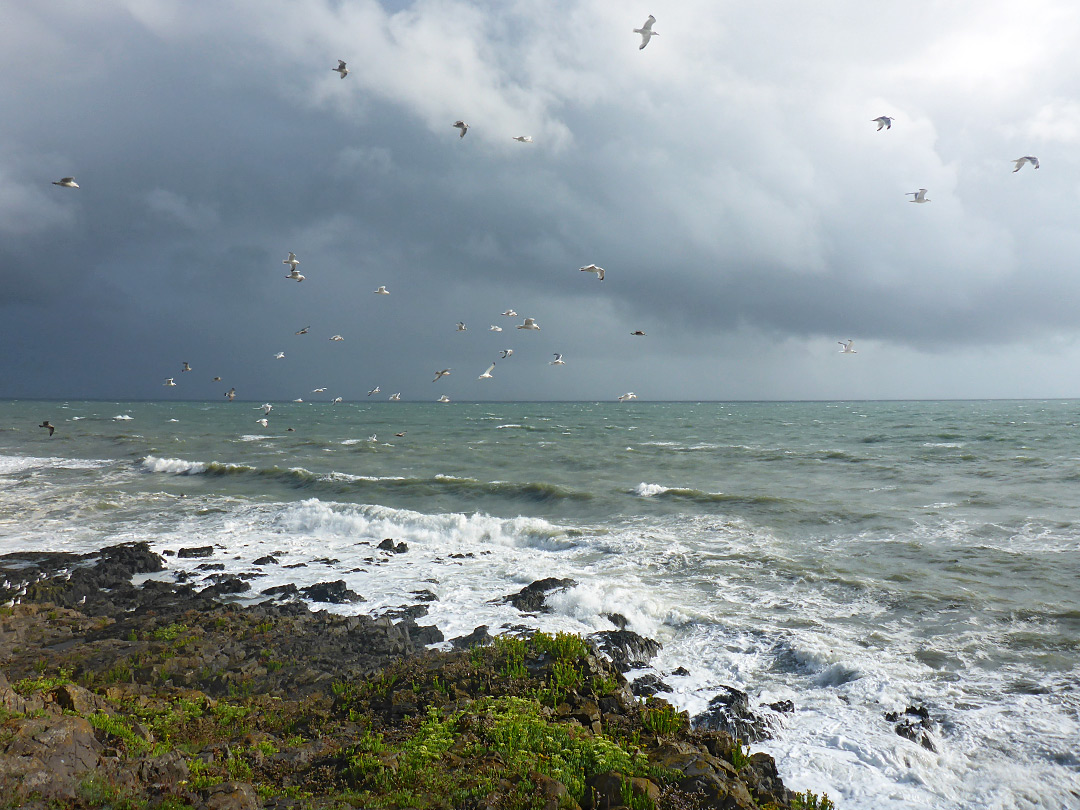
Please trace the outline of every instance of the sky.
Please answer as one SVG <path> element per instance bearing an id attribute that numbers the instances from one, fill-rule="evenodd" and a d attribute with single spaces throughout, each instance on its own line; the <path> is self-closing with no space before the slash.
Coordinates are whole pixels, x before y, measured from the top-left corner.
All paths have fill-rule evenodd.
<path id="1" fill-rule="evenodd" d="M 230 386 L 244 399 L 362 399 L 375 386 L 408 400 L 613 400 L 627 390 L 652 400 L 1080 397 L 1080 6 L 1072 0 L 987 0 L 682 2 L 392 0 L 0 0 L 0 398 L 219 399 Z M 651 13 L 658 33 L 644 50 L 634 31 Z M 296 252 L 305 282 L 285 280 L 287 252 Z M 1014 158 L 1036 155 L 1042 166 L 1013 173 Z M 606 268 L 604 281 L 577 268 L 593 263 Z M 917 188 L 928 188 L 928 205 L 909 204 Z M 541 331 L 516 330 L 525 316 L 537 319 Z M 879 115 L 894 116 L 892 129 L 876 131 Z M 838 341 L 850 339 L 858 353 L 840 355 Z M 340 58 L 349 64 L 346 79 L 332 71 Z M 79 190 L 51 184 L 74 175 Z M 492 380 L 476 379 L 495 360 Z"/>

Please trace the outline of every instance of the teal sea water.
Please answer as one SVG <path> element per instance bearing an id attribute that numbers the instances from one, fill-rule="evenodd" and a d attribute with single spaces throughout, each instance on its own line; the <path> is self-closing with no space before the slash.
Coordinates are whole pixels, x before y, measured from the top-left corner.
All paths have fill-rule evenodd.
<path id="1" fill-rule="evenodd" d="M 675 689 L 669 699 L 696 714 L 723 683 L 749 691 L 753 704 L 791 699 L 795 713 L 769 713 L 775 736 L 756 747 L 773 753 L 788 784 L 831 794 L 843 808 L 1065 808 L 1080 803 L 1080 401 L 781 403 L 275 403 L 264 429 L 257 403 L 15 402 L 0 402 L 0 553 L 26 548 L 83 551 L 126 540 L 148 540 L 157 551 L 213 542 L 228 571 L 253 571 L 253 559 L 277 551 L 284 565 L 265 567 L 251 594 L 271 585 L 344 579 L 368 601 L 331 610 L 371 613 L 410 601 L 409 593 L 427 588 L 438 596 L 427 617 L 450 638 L 486 623 L 493 631 L 521 624 L 586 633 L 614 627 L 605 614 L 622 613 L 635 631 L 664 642 L 654 670 Z M 552 614 L 529 618 L 491 601 L 544 576 L 573 577 L 579 586 L 551 597 Z M 933 752 L 897 735 L 883 714 L 925 705 L 932 719 Z M 388 536 L 408 544 L 409 552 L 376 565 L 373 545 Z M 37 425 L 45 418 L 58 427 L 52 439 Z M 194 571 L 198 561 L 173 560 L 171 566 Z"/>

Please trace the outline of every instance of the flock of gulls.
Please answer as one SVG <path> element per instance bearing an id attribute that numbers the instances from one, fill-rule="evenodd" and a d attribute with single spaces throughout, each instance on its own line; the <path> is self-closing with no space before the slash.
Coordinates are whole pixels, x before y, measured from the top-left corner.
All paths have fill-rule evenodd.
<path id="1" fill-rule="evenodd" d="M 657 19 L 651 14 L 642 26 L 632 31 L 641 36 L 639 50 L 644 49 L 660 33 L 652 29 Z M 288 269 L 285 279 L 302 283 L 307 278 L 298 269 L 300 261 L 294 252 L 289 252 L 283 263 Z M 1040 166 L 1038 157 L 1028 155 L 1012 160 L 1014 166 L 1013 173 L 1019 172 L 1027 163 L 1037 170 Z M 908 202 L 920 204 L 931 202 L 926 187 L 905 194 L 913 198 Z M 882 115 L 871 121 L 877 124 L 877 131 L 890 130 L 896 118 L 892 116 Z M 593 263 L 581 267 L 579 271 L 595 274 L 600 282 L 605 281 L 605 269 Z M 517 330 L 540 331 L 540 326 L 533 317 L 524 317 L 523 322 L 515 326 Z M 52 183 L 63 188 L 80 189 L 74 177 L 65 177 Z M 464 139 L 471 125 L 462 120 L 457 120 L 452 125 L 458 132 L 459 139 Z M 839 342 L 841 355 L 856 354 L 852 339 Z M 350 74 L 346 61 L 338 60 L 338 66 L 330 69 L 344 79 Z M 495 364 L 494 360 L 477 378 L 481 380 L 494 379 Z M 266 428 L 272 405 L 263 404 L 264 416 L 255 422 Z M 566 365 L 562 353 L 556 353 L 548 365 L 559 366 Z M 433 383 L 451 374 L 452 368 L 435 371 Z M 634 392 L 627 392 L 617 397 L 617 401 L 626 402 L 638 398 Z M 529 144 L 534 140 L 528 135 L 511 136 L 517 142 Z M 506 348 L 499 352 L 500 359 L 508 359 L 514 354 L 514 349 Z M 47 419 L 39 426 L 53 435 L 55 428 Z M 372 293 L 385 296 L 391 294 L 385 285 L 381 285 Z M 167 377 L 163 383 L 166 388 L 178 386 L 175 377 Z M 508 309 L 500 314 L 504 317 L 518 317 L 516 310 Z M 237 395 L 234 387 L 223 395 L 231 402 Z M 456 323 L 456 332 L 465 332 L 468 328 L 464 321 Z M 192 372 L 192 366 L 184 360 L 180 373 Z M 503 332 L 503 327 L 492 323 L 488 329 L 492 332 Z M 344 341 L 343 335 L 335 334 L 328 338 L 332 342 Z M 307 335 L 311 327 L 307 326 L 293 333 L 297 335 Z M 444 394 L 434 401 L 449 404 L 450 398 Z M 645 337 L 646 333 L 641 330 L 633 330 L 630 336 Z M 401 401 L 400 392 L 388 396 L 389 401 Z M 274 359 L 285 359 L 285 352 L 279 351 L 272 355 Z M 326 386 L 313 389 L 312 393 L 321 394 L 327 391 Z M 382 391 L 376 386 L 367 393 L 369 397 Z M 341 403 L 343 398 L 339 396 L 331 399 L 331 403 Z M 215 375 L 213 382 L 221 382 L 222 378 Z M 301 397 L 293 402 L 304 402 Z"/>

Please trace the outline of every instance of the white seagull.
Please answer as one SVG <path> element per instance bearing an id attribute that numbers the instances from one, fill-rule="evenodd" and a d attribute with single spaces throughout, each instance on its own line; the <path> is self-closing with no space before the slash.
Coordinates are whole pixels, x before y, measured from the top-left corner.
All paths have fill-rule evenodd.
<path id="1" fill-rule="evenodd" d="M 505 349 L 500 352 L 501 358 L 506 359 L 513 354 L 513 349 Z"/>
<path id="2" fill-rule="evenodd" d="M 485 370 L 486 371 L 477 378 L 480 379 L 488 379 L 493 378 L 492 372 L 495 366 L 494 362 Z"/>
<path id="3" fill-rule="evenodd" d="M 310 328 L 310 326 L 303 328 L 295 333 L 295 335 L 302 335 L 307 334 Z"/>
<path id="4" fill-rule="evenodd" d="M 285 278 L 287 279 L 294 280 L 298 282 L 302 282 L 306 277 L 302 274 L 294 267 L 290 272 Z"/>
<path id="5" fill-rule="evenodd" d="M 223 395 L 231 401 L 235 400 L 236 395 L 235 388 L 231 388 L 228 392 Z"/>
<path id="6" fill-rule="evenodd" d="M 377 442 L 377 434 L 372 434 L 368 439 L 369 442 Z"/>
<path id="7" fill-rule="evenodd" d="M 655 22 L 655 17 L 651 14 L 640 29 L 634 29 L 633 32 L 641 35 L 642 41 L 639 50 L 643 49 L 649 44 L 650 38 L 659 34 L 651 29 Z"/>
<path id="8" fill-rule="evenodd" d="M 622 402 L 638 398 L 636 394 L 632 392 L 627 392 L 617 398 L 619 402 Z"/>
<path id="9" fill-rule="evenodd" d="M 329 341 L 335 342 L 339 342 L 344 341 L 344 337 L 338 334 L 337 334 L 328 339 L 330 340 Z"/>
<path id="10" fill-rule="evenodd" d="M 594 264 L 590 264 L 579 269 L 584 272 L 589 272 L 597 274 L 599 280 L 603 281 L 605 277 L 605 273 L 604 268 L 599 267 Z"/>
<path id="11" fill-rule="evenodd" d="M 891 124 L 894 118 L 887 116 L 880 116 L 876 118 L 871 122 L 878 123 L 877 131 L 881 131 L 882 128 L 891 129 Z"/>
<path id="12" fill-rule="evenodd" d="M 349 71 L 346 66 L 346 62 L 342 60 L 338 60 L 338 68 L 332 68 L 332 70 L 339 73 L 342 80 L 348 75 Z"/>
<path id="13" fill-rule="evenodd" d="M 190 366 L 188 361 L 183 361 L 182 366 L 183 364 L 182 371 L 183 372 L 188 372 L 192 370 Z"/>
<path id="14" fill-rule="evenodd" d="M 297 266 L 300 262 L 296 257 L 295 253 L 289 251 L 287 260 L 283 260 L 283 264 L 290 266 L 290 271 L 295 271 Z"/>
<path id="15" fill-rule="evenodd" d="M 301 398 L 297 398 L 292 401 L 295 403 L 303 403 L 304 400 Z"/>
<path id="16" fill-rule="evenodd" d="M 385 286 L 380 286 L 374 291 L 374 294 L 389 295 L 390 293 Z"/>
<path id="17" fill-rule="evenodd" d="M 450 374 L 452 369 L 447 368 L 440 371 L 436 371 L 435 374 L 436 375 L 432 382 L 434 382 Z"/>
<path id="18" fill-rule="evenodd" d="M 456 331 L 461 332 L 467 331 L 467 328 L 464 322 L 458 322 L 457 324 Z"/>
<path id="19" fill-rule="evenodd" d="M 926 198 L 927 189 L 921 188 L 916 192 L 909 192 L 905 194 L 915 197 L 909 202 L 916 203 L 926 203 L 932 201 Z"/>
<path id="20" fill-rule="evenodd" d="M 170 378 L 166 378 L 165 383 L 164 381 L 163 386 L 169 387 L 173 387 L 177 385 L 173 378 L 171 376 Z"/>
<path id="21" fill-rule="evenodd" d="M 71 188 L 81 188 L 76 182 L 74 177 L 65 177 L 58 181 L 53 181 L 52 184 L 64 187 Z"/>
<path id="22" fill-rule="evenodd" d="M 460 130 L 460 138 L 464 138 L 470 126 L 461 120 L 457 120 L 452 126 Z"/>
<path id="23" fill-rule="evenodd" d="M 853 340 L 850 339 L 846 341 L 838 341 L 838 344 L 844 347 L 838 353 L 852 354 L 858 352 L 852 348 Z"/>
<path id="24" fill-rule="evenodd" d="M 565 361 L 562 359 L 563 355 L 558 353 L 554 354 L 555 359 L 548 364 L 555 365 L 565 365 Z"/>
<path id="25" fill-rule="evenodd" d="M 442 403 L 449 403 L 450 401 L 449 397 L 446 395 L 442 395 L 437 401 L 437 402 Z"/>
<path id="26" fill-rule="evenodd" d="M 274 359 L 284 359 L 285 355 L 284 351 L 280 351 L 273 355 Z"/>
<path id="27" fill-rule="evenodd" d="M 516 141 L 523 143 L 532 143 L 533 141 L 532 137 L 527 135 L 523 135 L 521 136 L 515 136 L 512 138 Z"/>
<path id="28" fill-rule="evenodd" d="M 343 402 L 343 397 L 337 397 L 332 400 L 333 405 L 334 404 L 338 404 Z"/>
<path id="29" fill-rule="evenodd" d="M 1040 166 L 1038 158 L 1033 156 L 1025 156 L 1013 161 L 1015 165 L 1013 172 L 1018 172 L 1023 166 L 1025 162 L 1030 163 L 1037 170 Z"/>
<path id="30" fill-rule="evenodd" d="M 526 317 L 522 325 L 517 325 L 516 329 L 535 330 L 539 331 L 540 327 L 533 318 Z"/>
<path id="31" fill-rule="evenodd" d="M 503 316 L 514 317 L 518 316 L 517 315 L 516 311 L 512 309 L 508 309 L 502 313 Z"/>
<path id="32" fill-rule="evenodd" d="M 503 328 L 496 325 L 492 325 L 489 327 L 489 331 L 498 332 L 504 331 L 501 329 Z"/>
<path id="33" fill-rule="evenodd" d="M 265 418 L 260 418 L 262 419 L 255 420 L 257 424 L 259 424 L 264 428 L 268 426 L 268 420 Z"/>
<path id="34" fill-rule="evenodd" d="M 400 393 L 396 393 L 391 395 L 388 399 L 388 401 L 400 401 L 401 394 Z"/>
<path id="35" fill-rule="evenodd" d="M 381 387 L 377 386 L 371 390 L 367 393 L 367 396 L 371 396 L 375 393 L 377 393 L 381 392 Z"/>
<path id="36" fill-rule="evenodd" d="M 320 388 L 315 389 L 311 392 L 314 393 L 322 393 L 324 392 L 328 389 L 324 387 L 320 387 Z"/>
<path id="37" fill-rule="evenodd" d="M 260 407 L 266 416 L 272 411 L 273 407 L 270 403 L 265 403 Z"/>

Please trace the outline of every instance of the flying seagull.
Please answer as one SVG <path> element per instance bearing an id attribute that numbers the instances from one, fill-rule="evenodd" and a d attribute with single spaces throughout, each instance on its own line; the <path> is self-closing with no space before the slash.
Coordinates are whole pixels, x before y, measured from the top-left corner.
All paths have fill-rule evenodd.
<path id="1" fill-rule="evenodd" d="M 324 392 L 328 389 L 324 387 L 320 387 L 320 388 L 315 389 L 311 392 L 314 393 L 322 393 Z"/>
<path id="2" fill-rule="evenodd" d="M 449 403 L 450 401 L 449 397 L 446 395 L 442 395 L 437 401 L 437 402 L 442 403 Z"/>
<path id="3" fill-rule="evenodd" d="M 589 272 L 597 274 L 599 280 L 603 281 L 605 277 L 605 273 L 604 268 L 599 267 L 594 264 L 590 264 L 579 269 L 584 272 Z"/>
<path id="4" fill-rule="evenodd" d="M 270 403 L 265 403 L 260 407 L 266 416 L 272 411 L 273 407 Z"/>
<path id="5" fill-rule="evenodd" d="M 558 353 L 554 354 L 555 359 L 548 364 L 555 365 L 565 365 L 565 361 L 562 359 L 563 355 Z"/>
<path id="6" fill-rule="evenodd" d="M 307 326 L 303 328 L 294 333 L 297 335 L 302 335 L 307 334 L 311 326 Z"/>
<path id="7" fill-rule="evenodd" d="M 385 286 L 380 286 L 374 291 L 374 294 L 389 295 L 390 293 Z"/>
<path id="8" fill-rule="evenodd" d="M 291 271 L 285 278 L 287 279 L 294 280 L 298 282 L 302 282 L 306 277 L 302 274 L 294 267 Z"/>
<path id="9" fill-rule="evenodd" d="M 273 355 L 274 359 L 284 359 L 285 355 L 284 351 L 280 351 Z"/>
<path id="10" fill-rule="evenodd" d="M 221 381 L 222 378 L 219 376 L 214 376 L 216 377 L 212 378 L 212 381 L 217 382 Z"/>
<path id="11" fill-rule="evenodd" d="M 532 143 L 533 141 L 532 137 L 527 135 L 523 135 L 521 136 L 515 136 L 512 138 L 516 141 L 523 143 Z"/>
<path id="12" fill-rule="evenodd" d="M 1014 173 L 1019 171 L 1027 161 L 1029 163 L 1037 170 L 1040 166 L 1038 158 L 1033 156 L 1024 156 L 1024 157 L 1014 160 L 1015 167 L 1013 171 Z"/>
<path id="13" fill-rule="evenodd" d="M 637 330 L 630 333 L 633 336 L 647 336 L 645 332 L 640 330 Z"/>
<path id="14" fill-rule="evenodd" d="M 403 437 L 405 436 L 407 431 L 401 431 L 403 432 L 395 433 L 395 437 Z"/>
<path id="15" fill-rule="evenodd" d="M 501 359 L 507 358 L 513 354 L 513 349 L 505 349 L 500 352 Z"/>
<path id="16" fill-rule="evenodd" d="M 55 430 L 55 426 L 51 425 L 50 420 L 46 420 L 38 427 L 47 429 L 51 438 Z"/>
<path id="17" fill-rule="evenodd" d="M 636 394 L 632 392 L 627 392 L 617 398 L 619 402 L 622 402 L 638 398 Z"/>
<path id="18" fill-rule="evenodd" d="M 400 401 L 401 394 L 400 393 L 396 393 L 391 395 L 388 399 L 388 401 Z"/>
<path id="19" fill-rule="evenodd" d="M 518 316 L 517 315 L 516 311 L 512 309 L 508 309 L 502 313 L 503 316 L 514 317 Z"/>
<path id="20" fill-rule="evenodd" d="M 332 68 L 332 70 L 339 73 L 342 80 L 348 75 L 349 71 L 346 66 L 346 62 L 342 60 L 338 60 L 338 68 Z"/>
<path id="21" fill-rule="evenodd" d="M 170 387 L 174 387 L 177 385 L 174 380 L 171 376 L 170 378 L 166 378 L 165 383 L 164 381 L 163 386 Z"/>
<path id="22" fill-rule="evenodd" d="M 368 439 L 369 442 L 377 442 L 377 434 L 372 434 Z"/>
<path id="23" fill-rule="evenodd" d="M 853 353 L 857 353 L 857 351 L 852 348 L 853 340 L 850 339 L 846 341 L 838 341 L 838 344 L 843 347 L 839 353 L 846 353 L 844 354 Z"/>
<path id="24" fill-rule="evenodd" d="M 338 404 L 343 402 L 343 397 L 339 396 L 332 400 L 333 405 L 334 404 Z"/>
<path id="25" fill-rule="evenodd" d="M 265 428 L 268 427 L 268 420 L 265 418 L 261 418 L 257 420 L 255 420 L 257 424 L 261 424 L 260 425 Z"/>
<path id="26" fill-rule="evenodd" d="M 76 182 L 74 177 L 65 177 L 58 181 L 53 181 L 52 184 L 64 187 L 71 188 L 81 188 Z"/>
<path id="27" fill-rule="evenodd" d="M 230 391 L 224 394 L 230 401 L 234 400 L 236 396 L 235 388 L 231 388 Z"/>
<path id="28" fill-rule="evenodd" d="M 452 126 L 460 130 L 460 138 L 464 138 L 470 126 L 461 120 L 457 120 Z"/>
<path id="29" fill-rule="evenodd" d="M 432 382 L 434 382 L 445 376 L 449 375 L 452 369 L 447 368 L 440 371 L 435 372 L 436 375 Z"/>
<path id="30" fill-rule="evenodd" d="M 485 370 L 486 371 L 477 378 L 480 379 L 488 379 L 493 378 L 492 372 L 495 366 L 494 362 Z"/>
<path id="31" fill-rule="evenodd" d="M 188 361 L 183 361 L 182 366 L 183 364 L 182 371 L 183 372 L 188 372 L 192 370 L 190 366 Z"/>
<path id="32" fill-rule="evenodd" d="M 330 340 L 328 341 L 339 342 L 344 341 L 344 337 L 338 334 L 337 334 L 328 339 Z"/>
<path id="33" fill-rule="evenodd" d="M 539 331 L 540 328 L 533 318 L 526 317 L 522 325 L 517 325 L 516 329 L 535 330 Z"/>
<path id="34" fill-rule="evenodd" d="M 489 327 L 489 331 L 498 332 L 504 331 L 501 329 L 503 328 L 496 325 L 492 325 Z"/>
<path id="35" fill-rule="evenodd" d="M 461 332 L 467 331 L 467 328 L 464 322 L 458 322 L 457 324 L 456 331 Z"/>
<path id="36" fill-rule="evenodd" d="M 872 121 L 873 122 L 878 124 L 877 131 L 879 131 L 883 128 L 887 129 L 891 129 L 891 124 L 894 118 L 887 116 L 880 116 Z"/>
<path id="37" fill-rule="evenodd" d="M 640 29 L 634 29 L 633 32 L 641 35 L 642 41 L 639 50 L 643 49 L 649 44 L 650 38 L 659 34 L 651 29 L 655 22 L 655 17 L 651 14 Z"/>
<path id="38" fill-rule="evenodd" d="M 381 387 L 377 386 L 371 390 L 367 393 L 367 396 L 370 396 L 381 391 Z"/>
<path id="39" fill-rule="evenodd" d="M 296 257 L 295 253 L 289 251 L 287 260 L 283 260 L 283 264 L 289 265 L 291 271 L 295 271 L 297 266 L 300 262 Z"/>
<path id="40" fill-rule="evenodd" d="M 909 192 L 905 194 L 913 196 L 913 200 L 908 201 L 914 203 L 926 203 L 932 201 L 926 198 L 927 189 L 921 188 L 916 192 Z"/>

